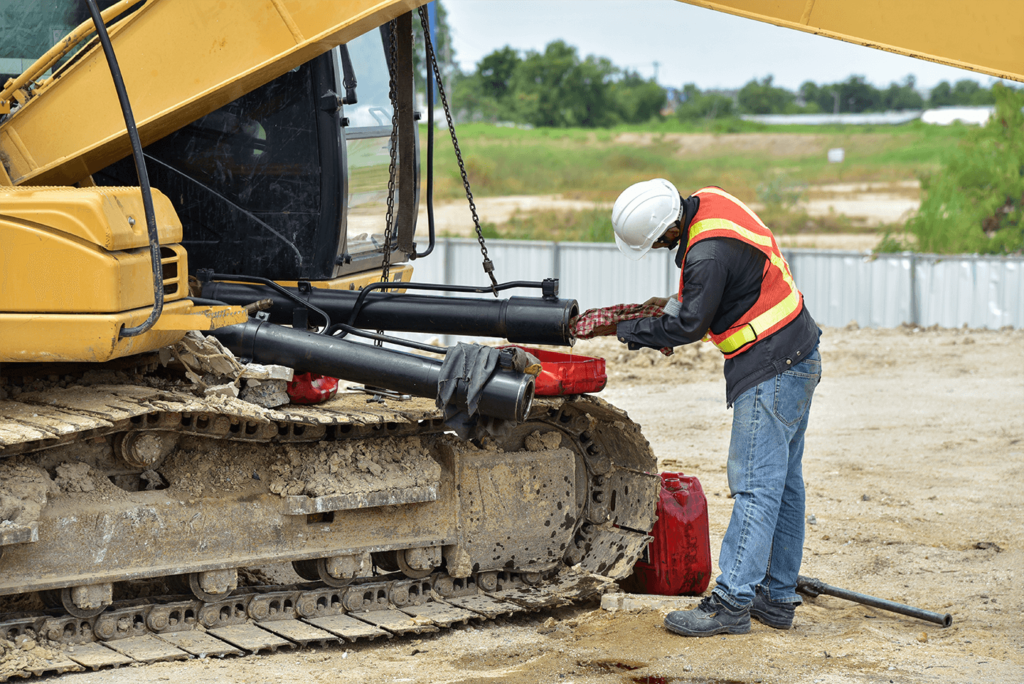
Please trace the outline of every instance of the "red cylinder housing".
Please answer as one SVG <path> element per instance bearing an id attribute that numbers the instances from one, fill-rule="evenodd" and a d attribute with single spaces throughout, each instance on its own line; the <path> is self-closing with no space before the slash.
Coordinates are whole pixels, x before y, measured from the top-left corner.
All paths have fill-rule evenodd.
<path id="1" fill-rule="evenodd" d="M 653 538 L 642 559 L 635 564 L 633 575 L 623 583 L 623 588 L 630 592 L 666 595 L 701 594 L 708 588 L 711 574 L 711 561 L 707 502 L 698 478 L 680 473 L 661 473 L 662 483 L 657 510 L 658 519 L 650 533 Z"/>

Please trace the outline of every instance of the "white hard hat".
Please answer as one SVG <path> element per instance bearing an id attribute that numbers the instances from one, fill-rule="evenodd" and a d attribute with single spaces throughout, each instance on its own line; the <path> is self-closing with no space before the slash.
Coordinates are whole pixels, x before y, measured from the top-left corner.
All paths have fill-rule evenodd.
<path id="1" fill-rule="evenodd" d="M 630 260 L 639 260 L 651 249 L 653 244 L 679 219 L 681 204 L 681 197 L 675 186 L 667 180 L 658 178 L 634 184 L 621 193 L 612 208 L 612 221 L 617 247 Z"/>

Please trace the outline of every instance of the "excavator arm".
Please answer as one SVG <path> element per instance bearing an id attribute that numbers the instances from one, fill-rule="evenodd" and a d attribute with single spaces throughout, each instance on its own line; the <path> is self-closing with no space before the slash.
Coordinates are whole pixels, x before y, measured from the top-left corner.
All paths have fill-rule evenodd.
<path id="1" fill-rule="evenodd" d="M 152 143 L 321 54 L 423 4 L 426 0 L 218 0 L 149 0 L 109 28 L 114 51 L 121 56 L 121 67 L 143 146 Z M 26 99 L 0 127 L 0 154 L 11 185 L 72 185 L 130 153 L 129 141 L 102 52 L 94 45 L 36 88 L 14 99 Z"/>
<path id="2" fill-rule="evenodd" d="M 1016 81 L 1024 82 L 1024 3 L 1019 0 L 986 0 L 966 4 L 961 0 L 782 0 L 679 0 L 688 4 L 869 47 Z"/>
<path id="3" fill-rule="evenodd" d="M 144 145 L 153 142 L 320 54 L 424 3 L 418 0 L 237 0 L 149 0 L 109 29 L 115 50 L 129 57 L 121 64 Z M 966 7 L 960 0 L 803 0 L 680 0 L 688 4 L 1017 81 L 1024 81 L 1024 3 L 1019 0 L 989 0 Z M 9 180 L 0 175 L 0 183 L 39 185 L 72 185 L 129 153 L 128 141 L 101 52 L 92 48 L 34 89 L 17 94 L 22 104 L 0 127 L 0 154 Z M 121 0 L 131 6 L 138 0 Z"/>

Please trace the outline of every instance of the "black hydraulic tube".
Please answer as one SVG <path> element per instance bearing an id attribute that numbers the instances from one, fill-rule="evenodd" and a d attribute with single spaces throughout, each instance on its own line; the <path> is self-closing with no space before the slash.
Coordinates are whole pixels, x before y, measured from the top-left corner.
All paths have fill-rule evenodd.
<path id="1" fill-rule="evenodd" d="M 947 627 L 951 626 L 953 619 L 951 614 L 941 614 L 852 591 L 843 589 L 826 584 L 817 579 L 798 575 L 797 586 L 797 591 L 812 597 L 824 594 L 908 616 L 920 619 Z"/>
<path id="2" fill-rule="evenodd" d="M 301 372 L 312 372 L 422 397 L 435 398 L 438 393 L 438 384 L 442 362 L 438 360 L 280 326 L 264 321 L 251 320 L 245 323 L 221 328 L 210 332 L 238 357 L 250 359 L 257 363 L 285 365 Z M 478 410 L 482 415 L 520 422 L 524 421 L 532 405 L 534 393 L 534 378 L 530 375 L 499 368 L 486 383 L 481 394 Z M 466 389 L 461 382 L 454 401 L 462 407 L 466 406 Z"/>
<path id="3" fill-rule="evenodd" d="M 101 14 L 95 0 L 86 0 L 87 5 L 109 68 L 121 109 L 131 146 L 139 182 L 148 234 L 150 256 L 153 278 L 154 306 L 146 320 L 138 326 L 122 328 L 119 333 L 120 338 L 142 335 L 153 327 L 161 315 L 164 304 L 164 292 L 159 235 L 152 198 L 151 189 L 140 140 L 129 100 L 120 69 Z"/>
<path id="4" fill-rule="evenodd" d="M 435 220 L 433 208 L 433 163 L 434 141 L 434 89 L 432 69 L 428 66 L 426 71 L 427 129 L 426 195 L 426 203 L 428 223 L 428 248 L 422 252 L 413 252 L 412 259 L 422 258 L 431 254 L 435 246 Z M 431 40 L 428 14 L 426 6 L 420 6 L 419 12 L 425 42 Z M 429 48 L 425 48 L 425 60 L 429 60 L 433 51 Z"/>
<path id="5" fill-rule="evenodd" d="M 300 299 L 325 312 L 332 320 L 349 321 L 360 297 L 364 298 L 355 320 L 349 324 L 360 328 L 422 333 L 497 337 L 524 344 L 570 345 L 574 340 L 568 323 L 580 311 L 575 300 L 517 297 L 499 300 L 405 294 L 370 293 L 363 295 L 354 291 L 336 291 L 313 287 L 303 293 L 293 288 L 285 288 L 292 296 L 286 296 L 276 290 L 256 285 L 219 282 L 208 282 L 203 285 L 203 297 L 240 305 L 263 299 L 273 299 L 273 305 L 268 311 L 272 322 L 287 324 L 292 321 L 292 312 Z"/>

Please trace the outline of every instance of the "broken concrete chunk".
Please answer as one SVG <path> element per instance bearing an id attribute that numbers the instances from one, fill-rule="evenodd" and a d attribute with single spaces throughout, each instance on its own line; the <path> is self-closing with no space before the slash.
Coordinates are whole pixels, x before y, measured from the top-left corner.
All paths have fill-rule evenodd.
<path id="1" fill-rule="evenodd" d="M 273 408 L 284 405 L 290 402 L 290 398 L 287 393 L 288 380 L 280 379 L 267 379 L 263 380 L 251 379 L 246 379 L 244 387 L 238 397 L 243 400 L 267 408 Z M 279 366 L 275 368 L 284 368 Z"/>
<path id="2" fill-rule="evenodd" d="M 239 389 L 236 383 L 225 383 L 227 384 L 216 385 L 207 387 L 202 394 L 207 397 L 213 397 L 215 396 L 237 398 L 239 394 Z"/>
<path id="3" fill-rule="evenodd" d="M 223 346 L 220 341 L 212 337 L 207 337 L 196 331 L 188 331 L 182 339 L 172 347 L 172 353 L 190 370 L 198 375 L 211 374 L 230 379 L 237 379 L 242 373 L 243 367 L 234 356 L 232 352 Z"/>
<path id="4" fill-rule="evenodd" d="M 242 378 L 262 381 L 265 380 L 281 380 L 287 382 L 292 381 L 294 374 L 293 369 L 284 366 L 276 365 L 268 365 L 251 363 L 244 366 L 241 376 Z"/>
<path id="5" fill-rule="evenodd" d="M 653 595 L 618 593 L 602 595 L 601 604 L 602 609 L 611 612 L 621 611 L 628 612 L 638 612 L 646 609 L 651 610 L 662 610 L 671 611 L 688 609 L 696 605 L 701 597 L 673 597 L 658 595 Z"/>

